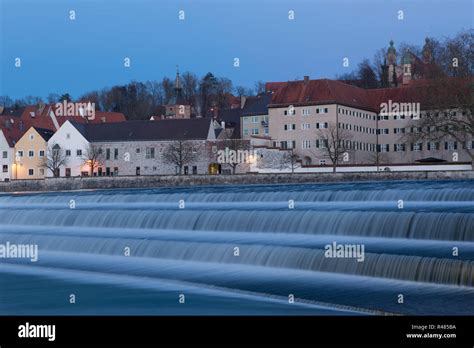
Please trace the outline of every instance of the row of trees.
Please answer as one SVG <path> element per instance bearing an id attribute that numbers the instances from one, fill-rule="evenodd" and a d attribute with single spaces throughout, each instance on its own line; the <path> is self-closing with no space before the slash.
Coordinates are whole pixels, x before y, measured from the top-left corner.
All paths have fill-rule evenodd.
<path id="1" fill-rule="evenodd" d="M 77 98 L 76 102 L 94 102 L 98 111 L 123 112 L 129 120 L 147 119 L 152 115 L 160 115 L 162 111 L 162 105 L 168 104 L 175 94 L 175 80 L 166 77 L 159 81 L 150 81 L 144 82 L 132 81 L 125 85 L 120 85 L 89 92 Z M 264 92 L 265 84 L 261 81 L 256 82 L 253 89 L 240 86 L 234 86 L 230 79 L 223 77 L 218 77 L 209 72 L 201 78 L 191 72 L 184 72 L 180 79 L 182 90 L 182 96 L 187 104 L 192 106 L 196 113 L 202 115 L 212 107 L 217 106 L 221 108 L 229 107 L 229 96 L 234 95 L 240 97 Z M 28 96 L 21 99 L 13 100 L 7 96 L 0 96 L 0 104 L 7 107 L 33 105 L 42 102 L 55 103 L 65 100 L 72 101 L 72 97 L 67 93 L 60 95 L 51 93 L 45 100 L 35 96 Z"/>
<path id="2" fill-rule="evenodd" d="M 425 76 L 428 78 L 435 78 L 443 76 L 448 77 L 465 77 L 472 76 L 474 72 L 474 30 L 471 29 L 467 30 L 463 30 L 453 37 L 449 37 L 439 40 L 435 38 L 428 38 L 427 43 L 428 47 L 431 52 L 430 62 L 435 64 L 438 68 L 431 71 L 432 76 Z M 354 71 L 338 76 L 337 79 L 365 88 L 379 88 L 388 87 L 388 80 L 387 71 L 383 68 L 386 64 L 387 46 L 376 51 L 372 61 L 368 59 L 363 60 Z M 403 42 L 398 45 L 397 56 L 400 63 L 406 50 L 410 50 L 414 54 L 422 59 L 423 54 L 421 46 L 411 45 Z"/>

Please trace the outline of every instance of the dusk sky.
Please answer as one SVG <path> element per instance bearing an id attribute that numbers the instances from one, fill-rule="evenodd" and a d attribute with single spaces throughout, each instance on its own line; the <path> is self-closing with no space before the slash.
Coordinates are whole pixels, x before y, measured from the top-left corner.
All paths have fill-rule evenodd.
<path id="1" fill-rule="evenodd" d="M 333 78 L 339 74 L 352 71 L 363 58 L 371 59 L 377 49 L 387 46 L 391 38 L 397 46 L 401 41 L 422 46 L 425 36 L 440 38 L 454 35 L 461 30 L 473 27 L 473 0 L 435 0 L 387 1 L 371 0 L 312 0 L 190 0 L 186 1 L 136 0 L 0 0 L 0 55 L 1 59 L 0 94 L 16 98 L 32 95 L 45 97 L 50 93 L 69 93 L 75 98 L 86 92 L 132 81 L 161 80 L 164 76 L 173 77 L 178 63 L 181 71 L 191 71 L 201 76 L 210 71 L 218 76 L 230 78 L 234 84 L 253 88 L 255 81 L 288 81 L 308 75 L 312 78 Z M 350 68 L 344 68 L 341 63 L 344 57 L 350 58 Z M 69 20 L 69 10 L 76 10 L 76 21 Z M 185 10 L 185 21 L 178 20 L 178 10 Z M 131 68 L 124 68 L 125 57 L 131 58 Z M 397 20 L 398 10 L 404 10 L 404 20 Z M 295 10 L 295 19 L 290 21 L 287 14 L 291 10 Z M 240 58 L 240 67 L 235 68 L 233 64 L 236 57 Z M 21 57 L 21 68 L 15 67 L 15 60 Z"/>

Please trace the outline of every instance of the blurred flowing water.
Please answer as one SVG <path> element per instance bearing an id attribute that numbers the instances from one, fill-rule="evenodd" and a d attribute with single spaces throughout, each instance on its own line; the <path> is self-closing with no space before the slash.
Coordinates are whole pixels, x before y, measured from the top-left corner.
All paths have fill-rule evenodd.
<path id="1" fill-rule="evenodd" d="M 39 249 L 38 262 L 25 258 L 0 258 L 0 314 L 62 314 L 227 315 L 358 315 L 362 314 L 463 315 L 474 314 L 474 181 L 408 181 L 402 182 L 205 187 L 14 194 L 0 195 L 0 244 L 37 244 Z M 330 258 L 325 256 L 325 245 L 364 245 L 364 257 L 361 263 L 355 258 Z M 70 303 L 70 294 L 75 294 L 75 303 Z M 403 303 L 399 303 L 399 295 L 403 295 Z"/>

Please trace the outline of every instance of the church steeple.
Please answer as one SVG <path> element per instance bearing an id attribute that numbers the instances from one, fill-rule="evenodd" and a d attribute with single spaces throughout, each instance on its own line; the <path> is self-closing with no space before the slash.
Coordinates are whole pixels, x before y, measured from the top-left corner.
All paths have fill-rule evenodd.
<path id="1" fill-rule="evenodd" d="M 433 47 L 434 45 L 432 41 L 427 37 L 425 39 L 425 43 L 423 47 L 422 54 L 424 64 L 425 63 L 431 63 L 433 60 Z"/>
<path id="2" fill-rule="evenodd" d="M 180 79 L 179 69 L 179 65 L 177 65 L 176 68 L 177 69 L 175 81 L 175 86 L 174 88 L 177 93 L 178 89 L 180 91 L 182 89 Z"/>

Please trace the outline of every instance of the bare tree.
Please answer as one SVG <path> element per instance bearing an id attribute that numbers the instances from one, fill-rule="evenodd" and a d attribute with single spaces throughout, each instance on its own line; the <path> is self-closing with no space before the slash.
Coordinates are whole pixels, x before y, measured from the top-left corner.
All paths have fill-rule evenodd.
<path id="1" fill-rule="evenodd" d="M 225 165 L 231 168 L 233 174 L 235 174 L 238 166 L 245 163 L 249 163 L 251 154 L 250 153 L 250 141 L 237 138 L 233 137 L 233 132 L 230 130 L 225 130 L 223 139 L 217 141 L 215 146 L 213 146 L 212 153 L 216 158 L 217 162 L 222 165 Z"/>
<path id="2" fill-rule="evenodd" d="M 183 95 L 186 101 L 189 105 L 195 106 L 198 96 L 198 90 L 199 78 L 193 73 L 189 72 L 185 72 L 184 74 L 183 72 L 181 79 L 182 81 Z"/>
<path id="3" fill-rule="evenodd" d="M 281 156 L 280 166 L 282 169 L 287 168 L 291 169 L 291 173 L 293 174 L 295 170 L 296 169 L 300 167 L 301 167 L 301 160 L 299 156 L 294 152 L 294 149 L 288 149 L 290 150 L 286 150 L 282 157 Z"/>
<path id="4" fill-rule="evenodd" d="M 97 168 L 103 163 L 104 157 L 102 150 L 98 145 L 94 144 L 89 144 L 89 145 L 86 150 L 82 153 L 81 159 L 82 159 L 84 165 L 87 165 L 90 169 L 90 175 L 92 178 L 95 169 Z"/>
<path id="5" fill-rule="evenodd" d="M 261 81 L 256 81 L 254 87 L 256 94 L 264 93 L 266 91 L 265 88 L 266 87 L 265 82 Z"/>
<path id="6" fill-rule="evenodd" d="M 164 162 L 171 165 L 175 165 L 178 169 L 178 174 L 181 175 L 183 167 L 188 164 L 194 161 L 197 157 L 197 151 L 192 141 L 178 140 L 174 141 L 167 146 L 163 154 L 163 158 Z"/>
<path id="7" fill-rule="evenodd" d="M 419 97 L 423 100 L 423 110 L 430 110 L 412 120 L 410 127 L 412 131 L 407 133 L 403 139 L 407 142 L 428 141 L 436 142 L 440 140 L 455 140 L 470 158 L 474 163 L 474 150 L 471 146 L 467 146 L 469 141 L 474 141 L 474 83 L 471 79 L 455 78 L 441 78 L 436 80 L 436 83 L 428 88 L 424 94 Z"/>
<path id="8" fill-rule="evenodd" d="M 337 127 L 336 124 L 329 123 L 327 128 L 319 129 L 316 132 L 317 140 L 319 143 L 319 147 L 317 147 L 315 151 L 310 151 L 316 155 L 321 155 L 321 153 L 326 156 L 331 160 L 333 167 L 334 174 L 338 165 L 344 159 L 349 156 L 349 152 L 350 148 L 349 143 L 351 138 L 351 134 L 344 129 Z"/>
<path id="9" fill-rule="evenodd" d="M 46 148 L 46 155 L 40 161 L 40 166 L 48 169 L 52 172 L 54 177 L 57 178 L 60 176 L 60 168 L 68 164 L 68 158 L 64 150 L 57 144 L 52 144 Z"/>

